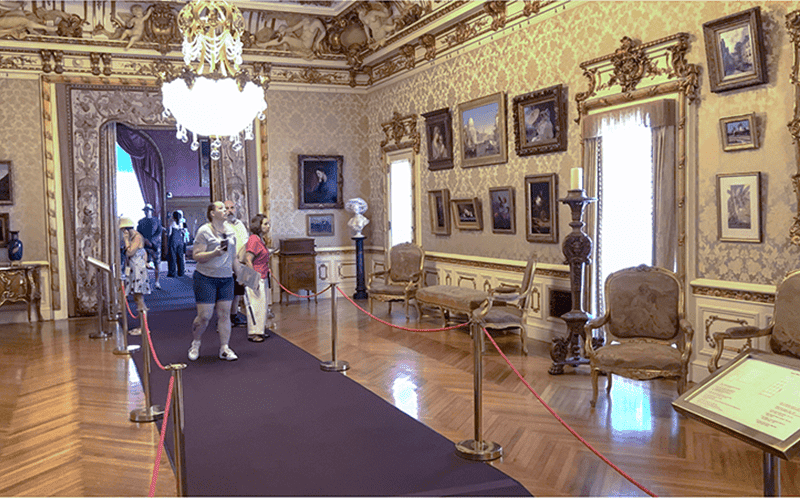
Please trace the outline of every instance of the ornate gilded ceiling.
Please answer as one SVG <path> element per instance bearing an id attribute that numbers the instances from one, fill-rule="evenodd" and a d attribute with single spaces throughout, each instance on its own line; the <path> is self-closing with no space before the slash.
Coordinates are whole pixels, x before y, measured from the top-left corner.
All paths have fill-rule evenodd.
<path id="1" fill-rule="evenodd" d="M 553 15 L 566 8 L 569 0 L 466 1 L 462 0 L 313 1 L 236 1 L 245 18 L 244 63 L 251 71 L 268 74 L 272 85 L 366 88 L 392 79 L 478 41 L 525 22 L 535 22 L 538 17 Z M 67 2 L 48 0 L 42 1 L 0 2 L 0 70 L 80 75 L 151 78 L 165 65 L 182 66 L 181 38 L 175 17 L 185 3 L 164 1 L 151 2 L 99 1 Z"/>

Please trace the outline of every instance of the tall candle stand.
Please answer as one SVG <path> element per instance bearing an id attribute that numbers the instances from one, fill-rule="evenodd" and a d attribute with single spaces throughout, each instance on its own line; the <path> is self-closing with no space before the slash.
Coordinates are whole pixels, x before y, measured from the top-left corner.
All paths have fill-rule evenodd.
<path id="1" fill-rule="evenodd" d="M 585 337 L 584 326 L 590 317 L 583 309 L 584 279 L 584 266 L 590 262 L 590 256 L 592 249 L 592 240 L 583 230 L 584 223 L 582 219 L 585 206 L 592 202 L 596 201 L 596 198 L 587 197 L 583 189 L 570 189 L 566 197 L 558 201 L 570 205 L 572 220 L 569 224 L 572 228 L 572 232 L 563 240 L 562 249 L 570 268 L 571 301 L 572 309 L 560 317 L 567 323 L 568 331 L 567 336 L 562 338 L 554 338 L 551 348 L 551 357 L 553 363 L 548 372 L 553 375 L 563 374 L 565 365 L 575 366 L 588 363 L 588 360 L 581 356 L 581 349 Z"/>

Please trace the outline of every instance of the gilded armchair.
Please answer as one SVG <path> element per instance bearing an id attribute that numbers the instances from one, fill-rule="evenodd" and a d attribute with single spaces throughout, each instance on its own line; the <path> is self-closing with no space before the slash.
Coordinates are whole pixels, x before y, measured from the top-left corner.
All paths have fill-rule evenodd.
<path id="1" fill-rule="evenodd" d="M 528 352 L 526 342 L 526 330 L 525 326 L 527 318 L 528 302 L 533 289 L 534 277 L 536 265 L 534 257 L 530 256 L 523 277 L 521 285 L 517 286 L 504 284 L 490 291 L 487 299 L 483 301 L 479 308 L 473 311 L 473 317 L 479 324 L 487 329 L 500 331 L 512 329 L 517 329 L 520 335 L 522 350 L 527 356 Z"/>
<path id="2" fill-rule="evenodd" d="M 724 332 L 719 332 L 712 334 L 715 345 L 715 352 L 709 363 L 709 371 L 714 371 L 719 368 L 718 364 L 722 354 L 725 340 L 748 340 L 748 346 L 753 338 L 769 336 L 769 347 L 775 354 L 788 355 L 800 359 L 800 270 L 795 270 L 788 273 L 777 287 L 775 299 L 774 312 L 772 319 L 764 329 L 753 326 L 741 326 L 729 328 Z"/>
<path id="3" fill-rule="evenodd" d="M 606 310 L 602 316 L 591 320 L 585 325 L 585 350 L 590 361 L 593 395 L 590 403 L 594 408 L 598 395 L 598 378 L 601 372 L 608 374 L 607 392 L 611 390 L 612 374 L 638 380 L 661 378 L 676 379 L 679 395 L 685 390 L 694 329 L 685 316 L 685 307 L 681 284 L 673 272 L 660 268 L 641 265 L 614 272 L 608 276 L 605 286 Z M 605 333 L 605 345 L 595 348 L 592 331 L 602 327 Z"/>
<path id="4" fill-rule="evenodd" d="M 406 317 L 408 319 L 408 306 L 420 285 L 424 263 L 424 252 L 422 248 L 412 243 L 402 243 L 391 248 L 389 254 L 389 268 L 380 272 L 371 273 L 367 287 L 370 310 L 372 314 L 374 301 L 388 302 L 390 314 L 392 301 L 404 301 Z M 415 303 L 419 316 L 419 306 Z"/>

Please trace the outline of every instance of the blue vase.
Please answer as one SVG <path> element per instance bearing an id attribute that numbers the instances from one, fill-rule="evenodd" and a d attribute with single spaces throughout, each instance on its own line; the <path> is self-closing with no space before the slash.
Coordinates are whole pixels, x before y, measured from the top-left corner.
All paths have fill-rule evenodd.
<path id="1" fill-rule="evenodd" d="M 8 246 L 8 256 L 11 261 L 20 261 L 23 256 L 23 243 L 18 237 L 18 231 L 11 231 L 10 240 Z"/>

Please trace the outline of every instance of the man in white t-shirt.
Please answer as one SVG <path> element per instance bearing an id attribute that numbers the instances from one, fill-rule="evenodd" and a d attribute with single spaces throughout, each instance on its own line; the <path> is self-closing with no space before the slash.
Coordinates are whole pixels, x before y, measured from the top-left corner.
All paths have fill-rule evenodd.
<path id="1" fill-rule="evenodd" d="M 243 222 L 237 218 L 235 203 L 231 199 L 224 202 L 226 211 L 227 223 L 230 225 L 235 237 L 236 243 L 236 253 L 233 255 L 238 255 L 240 249 L 245 246 L 249 237 L 249 231 Z M 239 308 L 245 292 L 244 286 L 235 281 L 234 288 L 234 297 L 231 307 L 231 322 L 232 326 L 244 326 L 248 324 L 245 316 L 239 313 Z M 234 272 L 234 278 L 236 277 Z"/>

